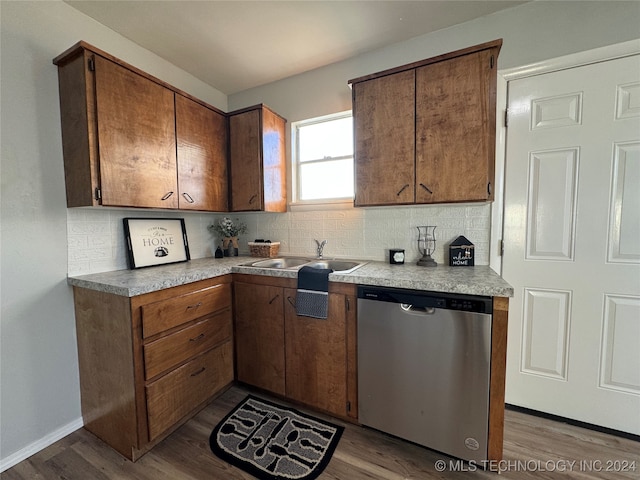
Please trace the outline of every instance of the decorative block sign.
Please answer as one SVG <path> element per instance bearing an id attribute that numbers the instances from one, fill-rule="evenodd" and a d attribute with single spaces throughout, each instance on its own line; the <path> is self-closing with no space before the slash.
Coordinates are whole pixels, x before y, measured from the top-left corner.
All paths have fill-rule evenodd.
<path id="1" fill-rule="evenodd" d="M 459 236 L 449 245 L 449 266 L 474 266 L 474 246 L 465 236 Z"/>
<path id="2" fill-rule="evenodd" d="M 189 261 L 190 257 L 184 220 L 179 218 L 175 219 L 149 218 L 123 218 L 126 245 L 127 249 L 129 268 L 134 269 L 143 267 Z"/>

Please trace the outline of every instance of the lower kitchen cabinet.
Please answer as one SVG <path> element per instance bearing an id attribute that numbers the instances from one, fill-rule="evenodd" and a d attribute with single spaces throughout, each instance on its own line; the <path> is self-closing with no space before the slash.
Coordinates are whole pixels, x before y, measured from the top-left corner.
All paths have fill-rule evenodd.
<path id="1" fill-rule="evenodd" d="M 233 371 L 233 359 L 232 346 L 230 342 L 226 342 L 218 348 L 214 348 L 191 360 L 187 363 L 173 370 L 158 380 L 149 384 L 145 388 L 147 400 L 149 431 L 149 439 L 155 439 L 189 413 L 211 397 L 211 390 L 216 391 L 227 385 L 234 378 L 229 373 Z"/>
<path id="2" fill-rule="evenodd" d="M 295 309 L 296 289 L 284 289 L 287 300 L 285 307 L 286 392 L 286 397 L 341 417 L 352 416 L 355 412 L 356 401 L 351 402 L 349 395 L 349 321 L 355 321 L 356 296 L 331 291 L 329 298 L 328 319 L 320 319 L 297 315 Z"/>
<path id="3" fill-rule="evenodd" d="M 296 289 L 296 279 L 248 275 L 235 276 L 235 330 L 237 379 L 242 382 L 277 394 L 291 400 L 345 419 L 357 419 L 356 322 L 356 285 L 330 282 L 329 295 L 329 313 L 327 319 L 318 319 L 296 315 L 295 307 Z"/>
<path id="4" fill-rule="evenodd" d="M 249 283 L 235 280 L 234 285 L 235 313 L 236 371 L 238 380 L 279 395 L 285 395 L 285 373 L 284 318 L 283 303 L 284 299 L 283 288 L 279 286 Z"/>
<path id="5" fill-rule="evenodd" d="M 103 440 L 124 456 L 134 461 L 205 406 L 213 397 L 233 382 L 233 360 L 231 276 L 224 276 L 132 297 L 128 297 L 74 286 L 82 412 L 85 428 Z"/>

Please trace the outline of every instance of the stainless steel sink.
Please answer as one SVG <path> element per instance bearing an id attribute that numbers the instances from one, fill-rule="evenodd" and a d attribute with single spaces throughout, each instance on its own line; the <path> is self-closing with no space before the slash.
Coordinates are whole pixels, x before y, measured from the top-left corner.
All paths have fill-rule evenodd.
<path id="1" fill-rule="evenodd" d="M 344 274 L 352 272 L 368 262 L 336 259 L 316 259 L 296 257 L 278 257 L 250 262 L 242 265 L 252 267 L 261 268 L 280 269 L 297 270 L 304 266 L 320 269 L 331 269 L 336 273 L 340 273 Z"/>
<path id="2" fill-rule="evenodd" d="M 357 268 L 363 265 L 366 262 L 362 262 L 343 260 L 315 260 L 303 265 L 314 268 L 323 269 L 331 269 L 337 273 L 349 273 L 353 271 Z"/>
<path id="3" fill-rule="evenodd" d="M 270 268 L 283 269 L 297 267 L 301 266 L 309 262 L 309 259 L 303 258 L 279 257 L 281 258 L 272 258 L 267 260 L 263 260 L 251 263 L 249 266 L 264 268 Z"/>

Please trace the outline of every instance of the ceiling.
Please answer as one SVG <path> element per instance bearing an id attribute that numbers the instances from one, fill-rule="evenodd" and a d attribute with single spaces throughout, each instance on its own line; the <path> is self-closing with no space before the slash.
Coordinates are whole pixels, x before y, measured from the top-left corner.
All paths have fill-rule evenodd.
<path id="1" fill-rule="evenodd" d="M 229 95 L 333 63 L 398 42 L 490 14 L 526 2 L 489 0 L 353 1 L 274 1 L 212 0 L 198 1 L 176 0 L 172 1 L 66 0 L 66 3 L 222 92 Z"/>

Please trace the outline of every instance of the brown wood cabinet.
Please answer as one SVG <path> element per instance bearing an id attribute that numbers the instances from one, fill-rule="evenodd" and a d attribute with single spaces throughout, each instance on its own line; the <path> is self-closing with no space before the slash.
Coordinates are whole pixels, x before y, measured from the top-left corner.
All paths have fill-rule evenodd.
<path id="1" fill-rule="evenodd" d="M 498 40 L 352 80 L 355 147 L 355 206 L 492 201 L 495 164 L 495 141 L 497 58 L 503 40 Z"/>
<path id="2" fill-rule="evenodd" d="M 176 115 L 177 162 L 179 201 L 179 208 L 186 210 L 215 211 L 228 212 L 228 171 L 227 167 L 228 125 L 226 116 L 219 112 L 176 93 L 175 97 Z"/>
<path id="3" fill-rule="evenodd" d="M 353 89 L 353 102 L 355 157 L 355 206 L 407 204 L 415 202 L 415 71 L 411 70 L 354 84 Z"/>
<path id="4" fill-rule="evenodd" d="M 274 393 L 316 409 L 347 419 L 357 419 L 356 289 L 355 285 L 330 282 L 329 291 L 329 314 L 326 320 L 297 316 L 295 311 L 296 279 L 241 274 L 234 276 L 236 361 L 237 380 Z"/>
<path id="5" fill-rule="evenodd" d="M 229 113 L 230 154 L 229 158 L 230 174 L 230 191 L 231 211 L 253 211 L 286 212 L 285 128 L 286 120 L 264 105 L 257 105 Z"/>
<path id="6" fill-rule="evenodd" d="M 234 285 L 235 310 L 236 374 L 239 381 L 243 382 L 280 395 L 285 395 L 285 362 L 284 313 L 283 309 L 284 295 L 283 288 L 279 286 L 251 283 L 235 280 Z"/>
<path id="7" fill-rule="evenodd" d="M 291 399 L 338 416 L 357 418 L 354 384 L 349 383 L 349 375 L 356 372 L 351 370 L 353 359 L 349 358 L 350 325 L 355 323 L 356 294 L 349 289 L 350 285 L 334 285 L 329 295 L 329 310 L 327 319 L 319 319 L 296 315 L 295 309 L 296 289 L 285 289 L 286 298 L 285 309 L 286 395 Z M 341 286 L 343 290 L 337 290 Z"/>
<path id="8" fill-rule="evenodd" d="M 227 127 L 225 114 L 124 62 L 84 42 L 79 43 L 53 60 L 58 67 L 61 117 L 68 207 L 87 206 L 114 206 L 221 211 L 227 211 L 227 171 L 226 167 Z"/>
<path id="9" fill-rule="evenodd" d="M 231 275 L 184 285 L 134 297 L 127 297 L 74 286 L 74 292 L 80 375 L 82 413 L 85 427 L 126 457 L 134 461 L 205 406 L 212 398 L 233 382 L 233 361 Z"/>

